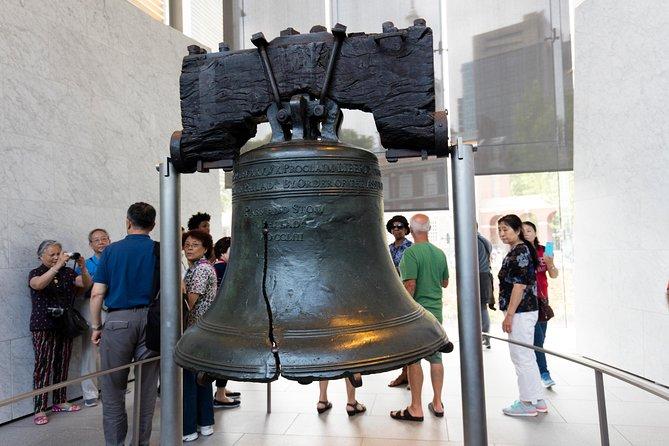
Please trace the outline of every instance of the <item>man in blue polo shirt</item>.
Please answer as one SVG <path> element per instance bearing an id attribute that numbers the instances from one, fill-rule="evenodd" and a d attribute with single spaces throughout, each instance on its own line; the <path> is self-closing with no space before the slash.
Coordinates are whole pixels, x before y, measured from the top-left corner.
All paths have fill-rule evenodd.
<path id="1" fill-rule="evenodd" d="M 86 268 L 93 279 L 103 251 L 110 243 L 110 239 L 107 231 L 101 228 L 97 228 L 90 231 L 88 235 L 89 245 L 94 254 L 86 260 Z M 83 376 L 97 371 L 97 362 L 98 352 L 90 340 L 91 333 L 85 334 L 81 339 L 81 361 L 80 374 Z M 81 382 L 81 384 L 84 402 L 87 407 L 92 407 L 97 405 L 98 395 L 98 388 L 94 379 L 89 379 Z M 79 302 L 79 311 L 91 324 L 90 315 L 90 302 L 91 290 L 89 289 L 84 292 L 83 297 Z M 80 268 L 78 267 L 74 270 L 77 273 L 76 284 L 83 288 L 83 282 Z"/>
<path id="2" fill-rule="evenodd" d="M 101 365 L 103 370 L 114 368 L 135 361 L 142 360 L 157 355 L 145 346 L 145 331 L 148 306 L 153 297 L 154 243 L 148 235 L 155 225 L 156 211 L 151 205 L 139 202 L 130 206 L 127 212 L 127 236 L 122 240 L 111 244 L 103 251 L 95 275 L 91 298 L 92 342 L 100 347 Z M 129 369 L 124 370 L 101 377 L 103 400 L 103 424 L 106 446 L 124 445 L 128 427 L 125 405 L 125 394 Z M 149 445 L 159 371 L 158 361 L 143 366 L 139 439 L 141 445 Z M 101 325 L 101 309 L 103 301 L 108 310 L 105 324 Z"/>

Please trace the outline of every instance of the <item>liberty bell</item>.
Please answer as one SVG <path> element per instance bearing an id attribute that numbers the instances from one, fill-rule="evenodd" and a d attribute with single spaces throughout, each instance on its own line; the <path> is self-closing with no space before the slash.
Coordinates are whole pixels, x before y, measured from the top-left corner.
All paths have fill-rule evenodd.
<path id="1" fill-rule="evenodd" d="M 253 37 L 259 49 L 255 61 L 261 65 L 272 94 L 265 116 L 272 128 L 272 142 L 234 157 L 232 189 L 232 246 L 224 281 L 216 299 L 206 314 L 183 334 L 175 349 L 175 361 L 183 367 L 213 377 L 244 381 L 269 382 L 281 376 L 304 383 L 315 380 L 351 377 L 353 373 L 371 374 L 398 368 L 440 351 L 450 351 L 452 347 L 440 323 L 407 293 L 393 265 L 388 251 L 384 229 L 381 173 L 376 156 L 371 152 L 339 142 L 337 134 L 342 118 L 339 103 L 325 96 L 331 86 L 337 92 L 337 82 L 332 85 L 333 67 L 346 37 L 334 31 L 330 39 L 319 36 L 331 50 L 321 89 L 285 88 L 296 93 L 284 102 L 275 76 L 265 39 Z M 173 156 L 177 163 L 187 164 L 186 138 L 181 135 L 181 145 Z"/>

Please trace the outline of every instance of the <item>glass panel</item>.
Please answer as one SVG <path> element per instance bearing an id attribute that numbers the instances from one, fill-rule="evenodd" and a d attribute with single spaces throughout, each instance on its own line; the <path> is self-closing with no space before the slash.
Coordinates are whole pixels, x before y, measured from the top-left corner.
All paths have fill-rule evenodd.
<path id="1" fill-rule="evenodd" d="M 450 122 L 452 137 L 460 136 L 466 141 L 477 145 L 476 174 L 491 174 L 561 170 L 571 170 L 573 157 L 571 117 L 573 91 L 571 79 L 571 59 L 569 25 L 562 25 L 563 16 L 568 16 L 559 0 L 526 0 L 511 2 L 492 0 L 473 2 L 465 0 L 447 1 L 447 23 L 449 50 Z"/>

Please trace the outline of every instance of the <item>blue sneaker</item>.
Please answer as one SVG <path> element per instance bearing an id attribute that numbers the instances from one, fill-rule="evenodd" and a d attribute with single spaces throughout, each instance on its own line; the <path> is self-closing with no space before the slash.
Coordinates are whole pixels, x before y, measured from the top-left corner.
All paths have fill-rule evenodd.
<path id="1" fill-rule="evenodd" d="M 537 416 L 538 412 L 534 405 L 525 403 L 518 400 L 516 400 L 513 404 L 501 410 L 504 414 L 509 416 L 526 417 L 533 417 Z"/>
<path id="2" fill-rule="evenodd" d="M 546 413 L 548 412 L 548 408 L 546 403 L 544 399 L 539 399 L 536 404 L 533 404 L 537 412 L 542 413 Z"/>
<path id="3" fill-rule="evenodd" d="M 551 377 L 549 373 L 542 373 L 541 376 L 542 383 L 545 388 L 549 388 L 555 385 L 556 384 L 554 380 Z"/>

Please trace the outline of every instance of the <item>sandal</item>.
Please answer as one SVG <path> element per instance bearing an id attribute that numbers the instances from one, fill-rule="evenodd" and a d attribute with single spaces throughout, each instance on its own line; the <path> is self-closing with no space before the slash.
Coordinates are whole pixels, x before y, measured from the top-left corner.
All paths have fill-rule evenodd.
<path id="1" fill-rule="evenodd" d="M 349 417 L 353 416 L 357 414 L 362 413 L 366 411 L 366 406 L 360 403 L 356 400 L 353 404 L 349 403 L 346 406 L 346 411 Z M 349 408 L 353 408 L 350 411 Z"/>
<path id="2" fill-rule="evenodd" d="M 317 411 L 320 415 L 321 414 L 331 409 L 332 407 L 332 403 L 328 401 L 318 401 L 317 407 Z M 324 405 L 322 406 L 324 407 L 319 407 L 320 404 Z"/>
<path id="3" fill-rule="evenodd" d="M 406 385 L 408 385 L 408 380 L 406 376 L 403 379 L 401 375 L 400 375 L 389 383 L 387 387 L 398 387 Z"/>
<path id="4" fill-rule="evenodd" d="M 409 412 L 409 408 L 407 408 L 402 410 L 392 411 L 390 413 L 391 418 L 399 420 L 407 421 L 424 422 L 424 417 L 422 416 L 418 417 L 414 416 Z"/>
<path id="5" fill-rule="evenodd" d="M 231 398 L 239 398 L 241 395 L 241 393 L 236 391 L 227 391 L 226 389 L 225 395 L 226 397 Z"/>
<path id="6" fill-rule="evenodd" d="M 445 412 L 443 411 L 440 412 L 436 411 L 432 402 L 431 401 L 428 405 L 428 408 L 435 416 L 440 418 L 443 417 Z M 442 405 L 443 407 L 443 402 Z"/>
<path id="7" fill-rule="evenodd" d="M 34 415 L 33 422 L 34 420 L 35 425 L 44 425 L 46 424 L 50 421 L 44 412 L 40 412 L 39 414 Z"/>
<path id="8" fill-rule="evenodd" d="M 76 404 L 67 403 L 63 403 L 61 404 L 55 404 L 53 405 L 51 410 L 53 413 L 62 412 L 77 412 L 81 410 L 80 406 Z"/>

